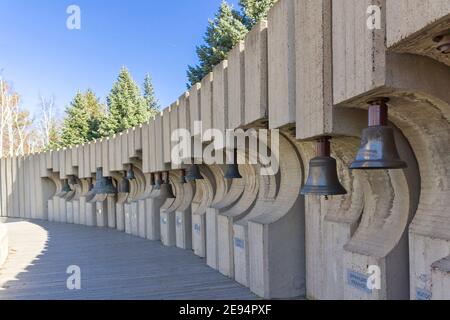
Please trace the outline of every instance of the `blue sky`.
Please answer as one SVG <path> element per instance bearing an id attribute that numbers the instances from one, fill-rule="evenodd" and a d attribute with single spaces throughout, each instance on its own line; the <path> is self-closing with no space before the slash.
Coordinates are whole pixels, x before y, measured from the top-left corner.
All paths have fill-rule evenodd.
<path id="1" fill-rule="evenodd" d="M 128 66 L 136 82 L 141 84 L 146 73 L 151 73 L 157 97 L 163 108 L 176 100 L 186 88 L 186 68 L 188 64 L 197 64 L 195 46 L 202 42 L 208 18 L 212 18 L 222 0 L 41 0 L 37 1 L 21 0 L 0 0 L 0 68 L 4 79 L 11 81 L 15 89 L 22 97 L 22 107 L 36 114 L 39 94 L 49 97 L 55 95 L 60 115 L 78 90 L 92 89 L 104 101 L 122 65 Z M 70 30 L 66 28 L 67 7 L 74 4 L 81 8 L 81 30 Z M 228 0 L 234 7 L 238 9 L 238 0 Z"/>

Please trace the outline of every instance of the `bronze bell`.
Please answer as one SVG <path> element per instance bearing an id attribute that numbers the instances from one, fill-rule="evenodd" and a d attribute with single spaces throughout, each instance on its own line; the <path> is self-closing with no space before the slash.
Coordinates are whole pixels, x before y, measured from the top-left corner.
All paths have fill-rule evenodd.
<path id="1" fill-rule="evenodd" d="M 164 179 L 163 183 L 167 189 L 167 194 L 166 194 L 168 198 L 176 198 L 173 191 L 172 185 L 170 183 L 169 177 L 169 173 L 168 170 L 165 174 L 165 181 Z"/>
<path id="2" fill-rule="evenodd" d="M 104 177 L 102 168 L 97 168 L 96 175 L 96 182 L 94 187 L 92 191 L 93 191 L 94 194 L 116 194 L 117 192 L 117 188 L 113 185 L 112 178 L 110 177 Z"/>
<path id="3" fill-rule="evenodd" d="M 237 161 L 237 151 L 235 148 L 234 153 L 234 160 L 233 164 L 229 164 L 227 165 L 227 169 L 225 175 L 224 174 L 225 179 L 242 179 L 242 177 L 239 171 L 239 169 Z"/>
<path id="4" fill-rule="evenodd" d="M 322 137 L 316 141 L 316 157 L 310 160 L 309 167 L 309 175 L 306 184 L 301 189 L 300 193 L 304 195 L 312 194 L 313 195 L 322 195 L 327 197 L 330 195 L 343 195 L 348 193 L 339 181 L 337 173 L 337 164 L 335 159 L 330 156 L 330 141 L 331 137 Z"/>
<path id="5" fill-rule="evenodd" d="M 74 175 L 70 175 L 69 178 L 69 185 L 76 185 L 78 184 L 78 180 L 77 179 Z"/>
<path id="6" fill-rule="evenodd" d="M 118 192 L 121 193 L 130 193 L 130 181 L 126 176 L 122 177 L 121 181 L 118 186 Z"/>
<path id="7" fill-rule="evenodd" d="M 180 183 L 183 184 L 187 183 L 186 176 L 186 171 L 185 169 L 181 169 L 181 172 Z"/>
<path id="8" fill-rule="evenodd" d="M 156 173 L 155 176 L 155 188 L 156 190 L 160 190 L 161 188 L 162 182 L 161 177 L 161 173 Z"/>
<path id="9" fill-rule="evenodd" d="M 65 194 L 72 191 L 72 190 L 67 179 L 65 179 L 63 185 L 61 192 Z"/>
<path id="10" fill-rule="evenodd" d="M 381 99 L 376 101 L 370 102 L 369 109 L 369 127 L 363 130 L 361 141 L 361 145 L 358 151 L 356 158 L 350 166 L 350 169 L 393 169 L 406 168 L 407 166 L 405 162 L 401 160 L 396 147 L 393 128 L 387 125 L 388 119 L 388 108 L 386 103 L 389 99 Z"/>
<path id="11" fill-rule="evenodd" d="M 149 182 L 150 186 L 155 186 L 155 174 L 153 173 L 151 173 L 149 178 Z"/>
<path id="12" fill-rule="evenodd" d="M 200 172 L 199 165 L 195 164 L 192 164 L 189 169 L 188 172 L 188 173 L 185 178 L 187 182 L 188 181 L 202 180 L 204 179 Z"/>
<path id="13" fill-rule="evenodd" d="M 133 169 L 133 165 L 131 164 L 130 164 L 128 169 L 126 173 L 126 179 L 130 180 L 134 180 L 135 178 L 135 174 Z"/>

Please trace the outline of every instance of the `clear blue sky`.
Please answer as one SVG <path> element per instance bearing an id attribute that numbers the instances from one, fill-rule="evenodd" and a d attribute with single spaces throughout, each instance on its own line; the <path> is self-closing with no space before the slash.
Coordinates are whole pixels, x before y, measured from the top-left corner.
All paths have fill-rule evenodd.
<path id="1" fill-rule="evenodd" d="M 77 90 L 93 89 L 97 94 L 104 101 L 122 65 L 128 66 L 136 82 L 141 84 L 146 73 L 151 73 L 157 97 L 163 108 L 177 99 L 186 89 L 186 68 L 188 64 L 197 64 L 195 46 L 202 42 L 208 18 L 212 18 L 222 0 L 41 0 L 37 1 L 21 0 L 0 0 L 0 68 L 5 79 L 11 81 L 15 89 L 22 97 L 22 107 L 36 114 L 39 94 L 49 97 L 54 94 L 61 116 L 66 105 L 70 102 Z M 70 30 L 66 28 L 67 7 L 74 4 L 81 8 L 81 30 Z M 234 7 L 238 9 L 238 0 L 228 0 Z"/>

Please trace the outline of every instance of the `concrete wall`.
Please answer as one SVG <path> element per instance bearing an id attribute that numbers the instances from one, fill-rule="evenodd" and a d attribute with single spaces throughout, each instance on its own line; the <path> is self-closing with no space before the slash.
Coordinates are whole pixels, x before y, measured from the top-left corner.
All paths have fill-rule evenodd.
<path id="1" fill-rule="evenodd" d="M 450 252 L 450 93 L 450 63 L 447 56 L 438 53 L 431 38 L 450 27 L 450 6 L 446 0 L 279 0 L 270 12 L 267 21 L 260 21 L 213 71 L 167 108 L 144 124 L 109 137 L 72 148 L 0 160 L 0 216 L 27 218 L 114 228 L 144 238 L 188 250 L 205 259 L 205 263 L 246 286 L 263 298 L 287 298 L 305 295 L 312 299 L 448 299 L 450 295 L 448 259 Z M 280 129 L 279 171 L 273 175 L 260 175 L 267 157 L 255 158 L 245 146 L 239 146 L 239 159 L 250 158 L 255 162 L 239 166 L 243 180 L 224 180 L 225 167 L 221 165 L 201 165 L 203 180 L 186 184 L 179 183 L 181 166 L 172 162 L 171 152 L 176 142 L 171 140 L 171 133 L 178 128 L 192 130 L 197 120 L 203 121 L 203 133 L 208 129 Z M 367 101 L 377 97 L 389 97 L 389 122 L 395 129 L 395 138 L 401 157 L 409 164 L 405 170 L 351 171 L 347 167 L 355 157 L 362 131 L 367 125 Z M 310 159 L 314 157 L 313 139 L 322 135 L 332 135 L 332 155 L 337 160 L 339 178 L 349 194 L 325 199 L 313 196 L 299 196 L 299 190 L 306 179 Z M 130 193 L 107 197 L 88 193 L 88 181 L 99 167 L 117 184 L 129 164 L 133 164 L 137 179 L 131 182 Z M 151 173 L 158 175 L 170 169 L 171 183 L 175 191 L 175 199 L 168 198 L 167 185 L 158 190 L 149 185 Z M 377 266 L 380 278 L 380 288 L 368 289 L 364 283 L 369 277 L 367 266 Z M 62 181 L 73 174 L 80 180 L 71 193 L 61 194 Z M 380 9 L 380 28 L 371 29 L 367 26 L 377 5 Z"/>

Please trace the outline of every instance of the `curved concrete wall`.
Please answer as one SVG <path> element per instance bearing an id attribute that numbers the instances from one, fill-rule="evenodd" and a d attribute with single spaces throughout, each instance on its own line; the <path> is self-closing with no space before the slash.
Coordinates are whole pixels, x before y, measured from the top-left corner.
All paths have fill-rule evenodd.
<path id="1" fill-rule="evenodd" d="M 434 35 L 450 28 L 450 8 L 447 0 L 314 0 L 279 0 L 270 12 L 267 21 L 260 22 L 249 33 L 212 72 L 149 122 L 113 136 L 72 148 L 0 160 L 0 216 L 38 219 L 113 228 L 141 237 L 189 250 L 206 259 L 205 263 L 239 282 L 264 298 L 286 298 L 304 295 L 313 299 L 449 299 L 450 211 L 450 61 L 435 49 L 432 39 Z M 238 156 L 258 160 L 240 166 L 243 180 L 224 180 L 224 166 L 201 164 L 200 168 L 204 180 L 182 185 L 179 181 L 181 165 L 172 163 L 173 133 L 175 129 L 189 129 L 194 145 L 209 127 L 223 132 L 227 129 L 279 129 L 280 157 L 275 160 L 281 169 L 274 175 L 261 175 L 268 158 L 255 159 L 246 146 L 238 146 Z M 347 170 L 359 147 L 361 131 L 367 124 L 367 101 L 375 97 L 389 97 L 389 115 L 401 157 L 408 163 L 408 169 L 364 172 Z M 337 161 L 339 177 L 349 194 L 325 199 L 313 196 L 299 196 L 299 189 L 305 181 L 310 159 L 314 157 L 313 139 L 322 135 L 333 135 L 332 152 Z M 130 163 L 134 166 L 137 179 L 131 183 L 130 193 L 113 196 L 94 196 L 88 192 L 88 179 L 95 179 L 96 168 L 100 168 L 117 183 Z M 156 191 L 149 183 L 151 173 L 159 174 L 170 169 L 170 179 L 176 198 L 168 198 L 167 185 Z M 378 266 L 381 287 L 368 289 L 364 281 L 368 279 L 368 266 Z M 367 21 L 373 21 L 368 6 L 380 6 L 380 29 L 367 28 Z M 62 194 L 62 181 L 70 175 L 75 175 L 79 182 L 72 193 Z M 195 121 L 202 121 L 202 130 L 194 132 Z M 185 155 L 183 159 L 198 158 L 199 154 Z"/>

